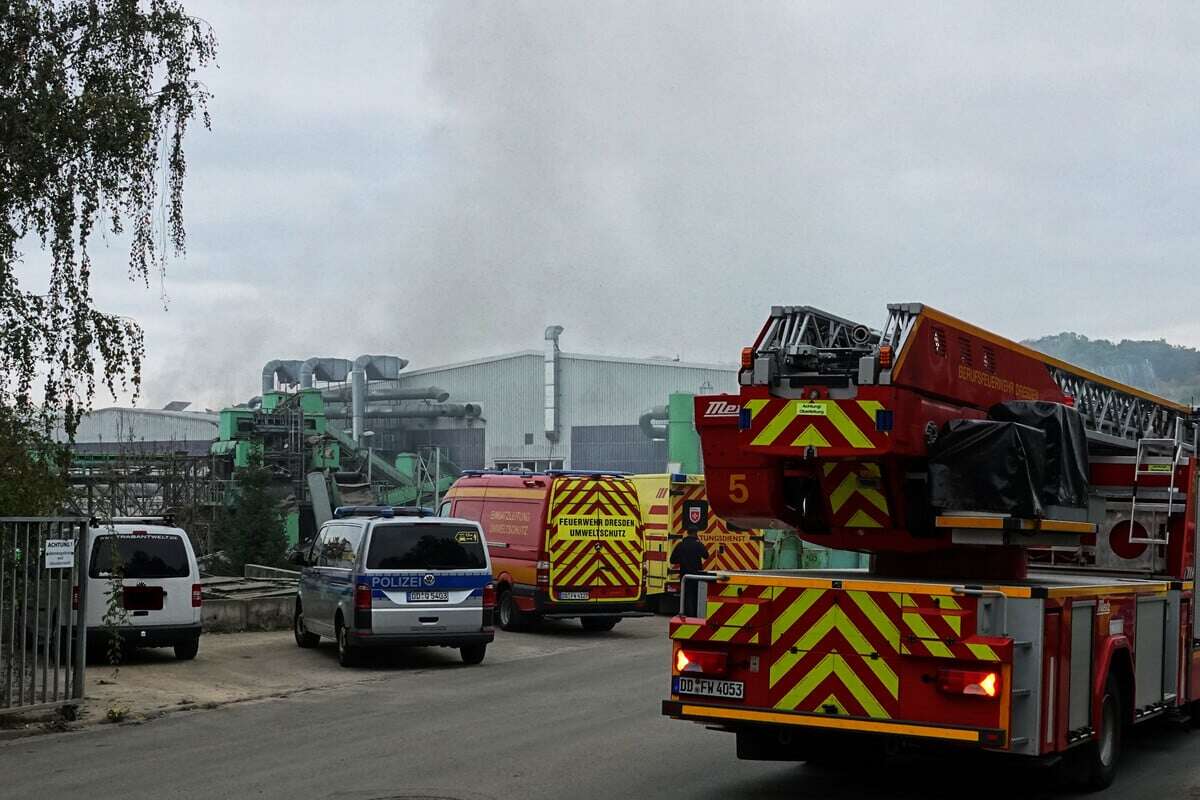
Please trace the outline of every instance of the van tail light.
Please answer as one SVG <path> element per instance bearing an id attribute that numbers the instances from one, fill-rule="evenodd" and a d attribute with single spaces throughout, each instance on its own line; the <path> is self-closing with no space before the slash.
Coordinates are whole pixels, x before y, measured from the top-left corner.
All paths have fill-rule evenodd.
<path id="1" fill-rule="evenodd" d="M 549 577 L 550 561 L 538 561 L 536 564 L 536 584 L 541 585 L 548 586 L 549 582 Z"/>
<path id="2" fill-rule="evenodd" d="M 80 586 L 73 586 L 71 594 L 71 604 L 72 610 L 78 610 L 80 601 Z"/>
<path id="3" fill-rule="evenodd" d="M 368 630 L 372 627 L 372 591 L 369 585 L 356 583 L 354 595 L 354 627 L 359 631 Z"/>
<path id="4" fill-rule="evenodd" d="M 956 695 L 976 696 L 986 698 L 996 698 L 1001 690 L 999 673 L 990 671 L 978 671 L 951 669 L 939 669 L 937 682 L 939 691 L 947 694 Z"/>
<path id="5" fill-rule="evenodd" d="M 202 584 L 193 584 L 191 591 L 191 604 L 193 608 L 198 608 L 202 607 L 203 600 L 202 591 Z"/>
<path id="6" fill-rule="evenodd" d="M 721 676 L 726 674 L 728 667 L 728 654 L 724 652 L 710 651 L 681 648 L 676 652 L 675 661 L 675 671 L 679 674 L 697 674 Z"/>
<path id="7" fill-rule="evenodd" d="M 496 588 L 494 583 L 489 583 L 484 587 L 482 598 L 483 627 L 485 630 L 494 628 L 494 611 L 497 599 L 496 592 Z"/>

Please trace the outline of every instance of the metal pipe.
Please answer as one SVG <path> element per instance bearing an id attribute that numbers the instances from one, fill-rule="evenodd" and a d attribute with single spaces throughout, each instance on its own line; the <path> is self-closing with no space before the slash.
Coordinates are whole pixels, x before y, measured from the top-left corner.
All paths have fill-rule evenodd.
<path id="1" fill-rule="evenodd" d="M 299 374 L 302 364 L 300 360 L 276 360 L 268 361 L 262 371 L 262 393 L 275 391 L 275 379 L 278 375 L 280 385 L 296 385 L 299 381 Z"/>
<path id="2" fill-rule="evenodd" d="M 363 428 L 363 418 L 366 402 L 365 397 L 367 390 L 365 371 L 356 369 L 350 373 L 352 392 L 352 437 L 356 443 L 361 444 L 361 439 Z"/>
<path id="3" fill-rule="evenodd" d="M 560 423 L 558 403 L 559 389 L 559 338 L 565 328 L 557 324 L 546 327 L 544 334 L 545 343 L 544 356 L 544 433 L 547 440 L 554 442 L 558 440 Z"/>
<path id="4" fill-rule="evenodd" d="M 639 419 L 639 426 L 646 437 L 655 441 L 665 441 L 667 437 L 667 425 L 655 425 L 653 421 L 665 421 L 669 419 L 668 406 L 660 405 L 652 408 L 641 415 Z"/>
<path id="5" fill-rule="evenodd" d="M 329 382 L 344 382 L 353 367 L 353 363 L 349 359 L 329 357 L 315 357 L 308 359 L 302 363 L 299 373 L 299 380 L 301 388 L 312 388 L 314 379 Z"/>
<path id="6" fill-rule="evenodd" d="M 439 387 L 430 386 L 409 388 L 387 389 L 376 391 L 368 391 L 367 399 L 370 403 L 379 400 L 433 400 L 440 403 L 445 401 L 450 397 L 449 392 Z M 344 388 L 322 390 L 322 396 L 327 404 L 334 404 L 350 402 L 351 396 L 351 390 Z"/>
<path id="7" fill-rule="evenodd" d="M 483 410 L 479 404 L 446 403 L 433 406 L 410 408 L 369 407 L 362 410 L 362 419 L 385 418 L 401 419 L 406 418 L 479 418 Z M 351 416 L 344 411 L 326 412 L 327 419 L 344 419 L 349 415 L 355 420 L 354 426 L 362 425 L 356 409 Z"/>

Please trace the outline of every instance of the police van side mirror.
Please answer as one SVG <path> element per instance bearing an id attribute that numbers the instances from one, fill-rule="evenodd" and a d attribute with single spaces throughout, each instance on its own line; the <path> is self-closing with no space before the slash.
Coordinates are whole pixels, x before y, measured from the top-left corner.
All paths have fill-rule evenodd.
<path id="1" fill-rule="evenodd" d="M 304 550 L 298 549 L 290 553 L 289 561 L 293 564 L 301 566 L 307 566 L 307 559 Z"/>

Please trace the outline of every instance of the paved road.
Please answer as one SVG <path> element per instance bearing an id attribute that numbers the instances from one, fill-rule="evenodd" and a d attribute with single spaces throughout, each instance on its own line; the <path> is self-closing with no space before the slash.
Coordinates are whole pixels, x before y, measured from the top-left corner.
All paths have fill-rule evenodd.
<path id="1" fill-rule="evenodd" d="M 982 761 L 919 759 L 893 760 L 886 770 L 826 770 L 800 765 L 740 762 L 733 757 L 733 737 L 661 718 L 658 707 L 666 686 L 665 619 L 648 619 L 623 622 L 611 635 L 588 634 L 565 622 L 539 634 L 502 634 L 481 667 L 462 667 L 453 651 L 426 651 L 376 663 L 368 668 L 379 680 L 209 710 L 177 713 L 138 726 L 113 726 L 0 744 L 0 798 L 336 798 L 530 798 L 630 800 L 652 797 L 677 798 L 931 798 L 1068 797 L 1047 787 L 1045 775 L 994 758 Z M 1107 797 L 1200 800 L 1200 735 L 1166 730 L 1136 736 L 1118 783 Z M 334 659 L 333 651 L 282 650 L 278 658 Z"/>

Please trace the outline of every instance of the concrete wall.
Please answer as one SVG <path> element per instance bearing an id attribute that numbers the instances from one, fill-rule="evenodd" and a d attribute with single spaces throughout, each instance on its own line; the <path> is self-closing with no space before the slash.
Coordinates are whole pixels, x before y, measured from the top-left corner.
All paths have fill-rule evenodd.
<path id="1" fill-rule="evenodd" d="M 272 597 L 243 600 L 205 600 L 202 609 L 202 624 L 204 632 L 231 632 L 249 630 L 272 630 L 289 629 L 292 625 L 295 602 L 294 597 Z"/>

